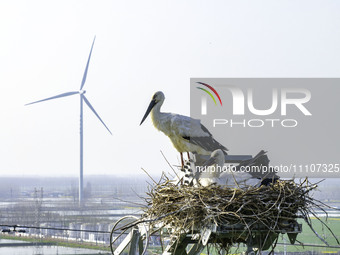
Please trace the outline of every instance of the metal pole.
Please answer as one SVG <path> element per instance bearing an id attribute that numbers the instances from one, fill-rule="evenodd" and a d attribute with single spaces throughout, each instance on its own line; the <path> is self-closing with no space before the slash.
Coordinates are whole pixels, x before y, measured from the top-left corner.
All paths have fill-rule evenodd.
<path id="1" fill-rule="evenodd" d="M 283 238 L 284 240 L 284 255 L 287 255 L 287 251 L 286 240 L 287 239 Z"/>
<path id="2" fill-rule="evenodd" d="M 83 200 L 83 97 L 84 96 L 80 95 L 80 167 L 79 186 L 79 204 L 81 207 Z"/>

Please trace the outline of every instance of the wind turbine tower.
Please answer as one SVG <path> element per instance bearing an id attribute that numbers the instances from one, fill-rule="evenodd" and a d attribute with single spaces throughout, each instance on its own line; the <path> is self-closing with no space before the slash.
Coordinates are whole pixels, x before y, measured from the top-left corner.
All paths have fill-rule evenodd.
<path id="1" fill-rule="evenodd" d="M 88 100 L 85 95 L 86 91 L 84 90 L 83 89 L 86 81 L 88 69 L 95 40 L 95 36 L 93 40 L 93 41 L 87 62 L 81 83 L 81 85 L 79 91 L 73 91 L 64 93 L 51 97 L 40 100 L 26 104 L 27 105 L 29 105 L 46 101 L 50 100 L 69 96 L 78 94 L 80 97 L 80 163 L 79 186 L 79 204 L 81 205 L 83 201 L 84 197 L 83 196 L 83 104 L 85 101 L 85 104 L 89 107 L 99 120 L 104 126 L 111 135 L 112 135 L 111 131 L 109 129 L 100 117 Z"/>

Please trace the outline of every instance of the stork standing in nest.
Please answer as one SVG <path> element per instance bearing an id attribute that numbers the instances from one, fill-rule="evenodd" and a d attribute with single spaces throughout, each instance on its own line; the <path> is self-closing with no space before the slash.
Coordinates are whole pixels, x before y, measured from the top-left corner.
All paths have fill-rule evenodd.
<path id="1" fill-rule="evenodd" d="M 170 113 L 165 113 L 160 111 L 162 105 L 165 99 L 163 92 L 159 91 L 153 95 L 152 99 L 140 124 L 141 125 L 145 120 L 151 111 L 151 118 L 154 126 L 160 131 L 161 131 L 170 138 L 174 147 L 180 152 L 182 167 L 184 166 L 183 153 L 187 151 L 188 159 L 190 159 L 189 152 L 205 155 L 210 155 L 212 151 L 220 148 L 223 154 L 227 155 L 228 149 L 213 138 L 212 135 L 206 127 L 201 124 L 200 120 L 181 115 Z"/>

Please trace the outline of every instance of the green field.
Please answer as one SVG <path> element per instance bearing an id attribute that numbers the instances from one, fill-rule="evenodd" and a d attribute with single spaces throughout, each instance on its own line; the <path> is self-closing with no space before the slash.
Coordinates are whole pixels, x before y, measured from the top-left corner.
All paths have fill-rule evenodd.
<path id="1" fill-rule="evenodd" d="M 304 244 L 308 244 L 326 246 L 313 232 L 310 228 L 304 221 L 300 221 L 303 225 L 302 229 L 302 233 L 298 235 L 297 240 Z M 340 246 L 330 232 L 330 231 L 323 227 L 321 223 L 316 219 L 312 219 L 312 224 L 315 231 L 331 246 Z M 325 253 L 340 253 L 340 248 L 316 247 L 311 247 L 307 246 L 303 247 L 301 245 L 289 246 L 287 244 L 287 251 L 315 251 Z M 328 218 L 326 221 L 326 218 L 321 218 L 333 232 L 337 237 L 340 241 L 340 218 Z M 277 245 L 275 251 L 279 252 L 284 250 L 283 245 Z M 281 236 L 279 239 L 279 243 L 283 243 L 284 241 Z M 287 243 L 289 243 L 288 239 L 286 235 L 282 236 L 287 240 Z"/>

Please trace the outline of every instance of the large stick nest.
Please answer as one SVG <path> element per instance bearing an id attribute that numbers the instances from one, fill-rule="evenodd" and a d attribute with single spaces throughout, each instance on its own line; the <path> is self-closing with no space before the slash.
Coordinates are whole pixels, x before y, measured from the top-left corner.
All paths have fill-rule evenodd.
<path id="1" fill-rule="evenodd" d="M 314 210 L 323 210 L 325 205 L 311 197 L 311 191 L 317 188 L 317 185 L 311 183 L 306 179 L 297 184 L 294 180 L 278 180 L 268 186 L 252 187 L 245 189 L 233 189 L 216 185 L 211 185 L 207 187 L 199 186 L 188 186 L 174 183 L 165 177 L 162 181 L 151 188 L 146 199 L 147 205 L 144 216 L 154 222 L 157 222 L 172 229 L 175 236 L 179 236 L 180 234 L 201 229 L 212 224 L 219 226 L 231 226 L 242 225 L 247 233 L 252 234 L 252 231 L 260 228 L 269 232 L 280 232 L 292 223 L 294 223 L 298 217 L 303 218 L 312 229 L 316 235 L 326 243 L 313 229 L 310 219 L 310 215 L 317 217 Z"/>

